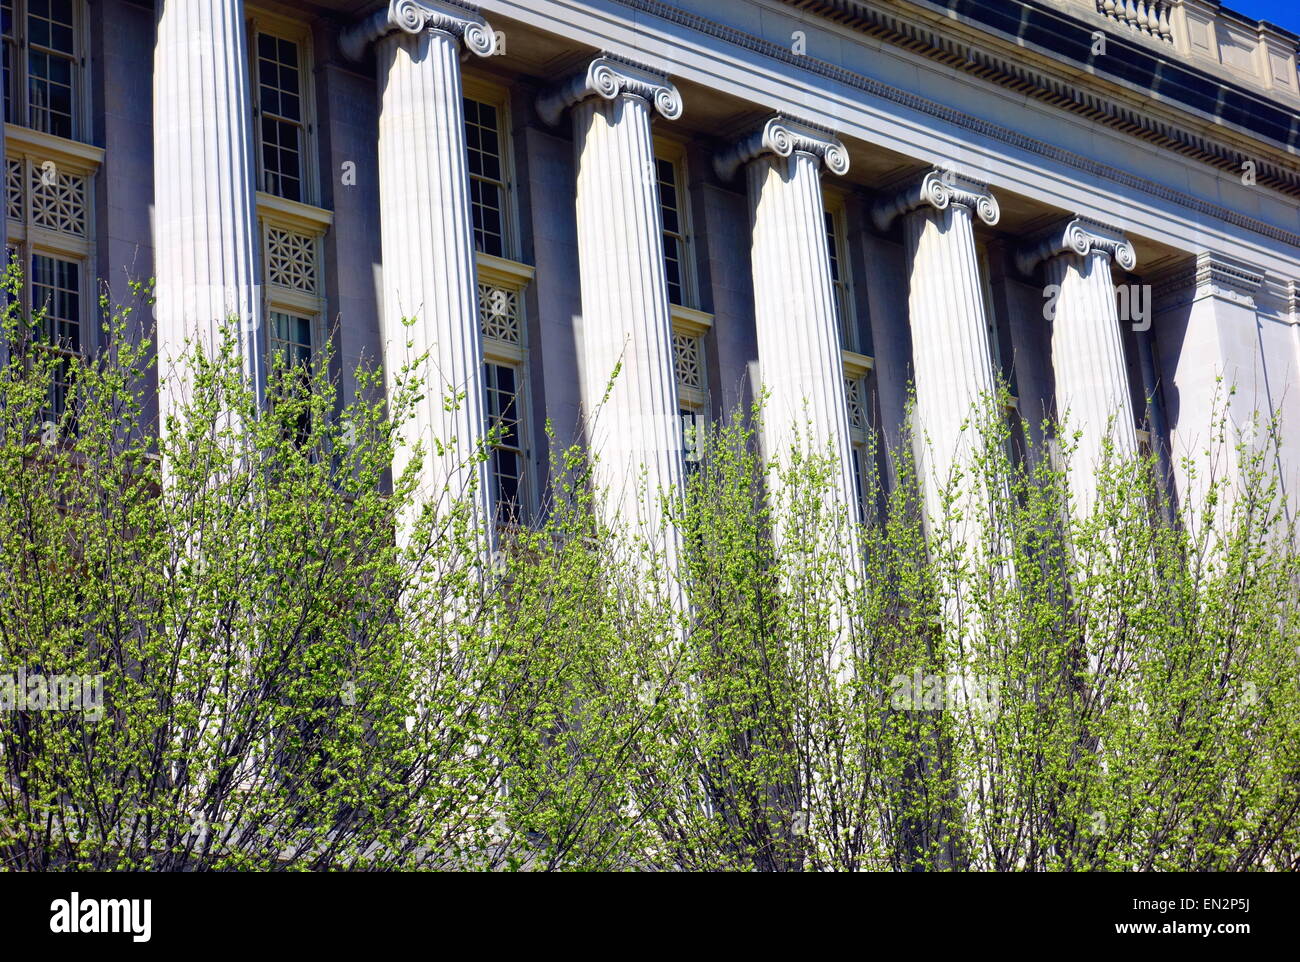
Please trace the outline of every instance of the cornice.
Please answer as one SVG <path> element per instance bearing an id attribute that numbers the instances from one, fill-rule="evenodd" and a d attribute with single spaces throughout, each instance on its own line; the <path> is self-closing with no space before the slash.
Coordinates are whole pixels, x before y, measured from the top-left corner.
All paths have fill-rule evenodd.
<path id="1" fill-rule="evenodd" d="M 1110 258 L 1125 271 L 1132 271 L 1137 264 L 1136 252 L 1132 244 L 1119 229 L 1084 217 L 1076 217 L 1056 224 L 1041 237 L 1021 248 L 1016 255 L 1017 266 L 1026 275 L 1032 274 L 1034 268 L 1042 261 L 1060 254 L 1069 253 L 1086 256 L 1092 253 L 1100 253 Z"/>
<path id="2" fill-rule="evenodd" d="M 1267 276 L 1253 265 L 1213 251 L 1204 251 L 1198 254 L 1193 265 L 1176 270 L 1157 280 L 1153 286 L 1156 303 L 1177 306 L 1207 297 L 1213 297 L 1252 309 L 1256 307 L 1256 296 L 1261 290 Z"/>
<path id="3" fill-rule="evenodd" d="M 714 319 L 714 315 L 700 310 L 673 304 L 669 306 L 673 329 L 694 336 L 704 335 L 711 329 Z"/>
<path id="4" fill-rule="evenodd" d="M 875 361 L 873 357 L 844 349 L 841 349 L 841 358 L 845 376 L 852 379 L 863 377 L 874 369 Z"/>
<path id="5" fill-rule="evenodd" d="M 610 101 L 622 95 L 636 96 L 648 101 L 665 119 L 674 120 L 681 116 L 683 107 L 681 97 L 675 85 L 663 74 L 629 60 L 606 53 L 591 61 L 586 70 L 570 77 L 544 92 L 537 99 L 537 114 L 549 125 L 557 125 L 566 109 L 594 95 Z"/>
<path id="6" fill-rule="evenodd" d="M 13 156 L 19 154 L 43 161 L 50 160 L 61 168 L 73 173 L 86 175 L 95 173 L 103 163 L 105 152 L 103 148 L 67 139 L 11 123 L 4 123 L 4 131 L 8 155 Z"/>
<path id="7" fill-rule="evenodd" d="M 1300 281 L 1292 279 L 1286 281 L 1284 294 L 1286 309 L 1286 320 L 1293 325 L 1300 325 Z"/>
<path id="8" fill-rule="evenodd" d="M 925 206 L 941 211 L 953 205 L 964 207 L 990 227 L 995 225 L 1000 218 L 1000 209 L 996 199 L 986 185 L 957 174 L 950 170 L 934 169 L 910 181 L 900 190 L 878 201 L 872 208 L 873 223 L 882 231 L 887 230 L 898 216 Z"/>
<path id="9" fill-rule="evenodd" d="M 340 50 L 353 61 L 361 60 L 368 45 L 394 31 L 415 35 L 427 30 L 443 31 L 461 40 L 467 49 L 481 57 L 491 56 L 496 50 L 496 36 L 476 8 L 450 0 L 391 0 L 387 5 L 343 31 L 339 38 Z"/>
<path id="10" fill-rule="evenodd" d="M 901 12 L 860 0 L 780 0 L 787 5 L 821 16 L 829 21 L 880 39 L 945 65 L 1222 169 L 1240 173 L 1242 160 L 1255 161 L 1259 183 L 1292 196 L 1300 196 L 1300 170 L 1286 164 L 1291 160 L 1297 127 L 1295 111 L 1257 92 L 1238 88 L 1191 65 L 1172 60 L 1172 52 L 1144 49 L 1145 38 L 1108 34 L 1112 43 L 1161 60 L 1168 69 L 1179 70 L 1223 89 L 1215 108 L 1223 114 L 1199 116 L 1196 108 L 1180 103 L 1176 94 L 1141 97 L 1112 78 L 1101 63 L 1072 61 L 1033 50 L 1045 62 L 1034 63 L 1029 53 L 1034 44 L 1021 38 L 1002 53 L 951 32 L 957 24 L 980 34 L 980 41 L 1010 43 L 976 22 L 968 23 L 943 0 L 910 0 L 920 11 L 932 6 L 951 13 L 940 26 L 910 19 Z M 1224 111 L 1222 100 L 1230 98 L 1267 105 L 1291 118 L 1285 133 L 1293 143 L 1284 143 L 1244 129 L 1238 136 L 1252 140 L 1251 148 L 1223 141 L 1225 123 L 1234 123 L 1230 112 Z M 1044 15 L 1070 21 L 1068 14 L 1015 0 L 1006 0 Z M 1175 109 L 1207 126 L 1204 132 L 1192 130 L 1172 117 Z M 1124 63 L 1124 49 L 1112 51 L 1111 58 Z M 1113 87 L 1111 94 L 1097 89 L 1102 82 Z M 1094 29 L 1075 17 L 1081 29 Z"/>
<path id="11" fill-rule="evenodd" d="M 786 45 L 777 44 L 752 34 L 656 0 L 610 0 L 616 4 L 698 32 L 803 71 L 828 79 L 891 103 L 914 110 L 977 135 L 1069 167 L 1095 179 L 1102 179 L 1283 243 L 1300 247 L 1299 234 L 1126 171 L 1031 137 L 1001 125 L 965 114 L 957 109 L 892 86 L 846 68 L 803 54 L 796 54 Z M 1163 145 L 1171 149 L 1180 149 L 1173 142 Z M 1258 172 L 1266 176 L 1267 163 Z"/>
<path id="12" fill-rule="evenodd" d="M 479 280 L 521 290 L 535 275 L 535 267 L 480 251 L 475 251 L 476 267 Z"/>
<path id="13" fill-rule="evenodd" d="M 259 214 L 267 216 L 281 226 L 291 227 L 310 234 L 324 235 L 333 223 L 333 211 L 280 197 L 258 189 L 255 193 L 256 204 Z"/>
<path id="14" fill-rule="evenodd" d="M 714 168 L 720 179 L 727 181 L 732 179 L 740 166 L 766 153 L 785 158 L 797 152 L 812 154 L 833 174 L 844 175 L 849 170 L 849 157 L 843 143 L 828 130 L 812 124 L 782 116 L 777 116 L 768 120 L 762 127 L 714 157 Z"/>

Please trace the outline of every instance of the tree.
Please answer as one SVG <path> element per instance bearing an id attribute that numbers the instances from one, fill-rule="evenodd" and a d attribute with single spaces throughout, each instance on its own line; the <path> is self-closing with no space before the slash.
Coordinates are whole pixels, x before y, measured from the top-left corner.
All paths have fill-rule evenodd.
<path id="1" fill-rule="evenodd" d="M 1067 511 L 1068 436 L 1056 426 L 1066 457 L 1010 457 L 1002 419 L 972 411 L 978 458 L 948 488 L 979 484 L 987 495 L 975 547 L 950 513 L 923 525 L 910 446 L 893 453 L 896 479 L 864 478 L 881 507 L 861 522 L 828 509 L 831 452 L 792 452 L 776 496 L 753 431 L 761 406 L 713 429 L 683 498 L 668 499 L 663 517 L 681 531 L 687 615 L 663 603 L 670 576 L 642 538 L 603 521 L 586 453 L 553 450 L 545 507 L 531 527 L 500 527 L 496 557 L 483 559 L 470 490 L 421 494 L 415 471 L 389 476 L 412 406 L 425 390 L 456 391 L 427 381 L 417 361 L 391 374 L 387 401 L 378 369 L 361 366 L 355 400 L 339 406 L 326 351 L 307 368 L 275 363 L 263 406 L 244 382 L 232 327 L 212 349 L 193 344 L 180 371 L 154 371 L 150 343 L 131 336 L 132 310 L 103 306 L 104 349 L 92 357 L 69 356 L 9 299 L 0 388 L 0 702 L 0 865 L 12 869 L 257 869 L 1058 870 L 1295 868 L 1300 862 L 1300 673 L 1296 543 L 1262 446 L 1240 453 L 1245 478 L 1222 527 L 1209 531 L 1166 507 L 1152 459 L 1111 459 L 1099 468 L 1098 507 L 1084 520 Z M 162 426 L 143 423 L 143 397 L 174 376 L 188 389 Z M 859 523 L 865 579 L 844 555 L 844 525 Z M 955 609 L 942 599 L 955 581 L 976 586 Z M 848 635 L 835 630 L 835 611 L 851 612 Z"/>

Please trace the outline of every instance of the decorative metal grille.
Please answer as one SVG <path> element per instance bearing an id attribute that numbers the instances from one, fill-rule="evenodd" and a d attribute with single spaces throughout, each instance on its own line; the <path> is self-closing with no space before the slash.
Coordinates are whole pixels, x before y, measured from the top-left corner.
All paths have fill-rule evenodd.
<path id="1" fill-rule="evenodd" d="M 271 226 L 267 234 L 267 258 L 270 283 L 287 289 L 315 295 L 318 289 L 314 238 L 310 236 Z"/>
<path id="2" fill-rule="evenodd" d="M 852 430 L 861 432 L 867 430 L 867 417 L 865 399 L 866 395 L 864 378 L 846 378 L 846 396 L 849 425 Z"/>
<path id="3" fill-rule="evenodd" d="M 702 348 L 700 337 L 674 333 L 673 340 L 675 373 L 679 386 L 689 388 L 702 390 L 704 386 L 704 372 L 702 360 Z"/>
<path id="4" fill-rule="evenodd" d="M 479 282 L 478 287 L 478 307 L 481 329 L 483 337 L 517 345 L 522 344 L 522 333 L 518 291 Z"/>
<path id="5" fill-rule="evenodd" d="M 6 179 L 6 203 L 7 219 L 19 221 L 24 221 L 23 189 L 22 185 L 23 169 L 23 160 L 9 158 L 7 162 Z"/>
<path id="6" fill-rule="evenodd" d="M 86 188 L 84 178 L 60 172 L 51 161 L 41 165 L 33 164 L 31 169 L 30 190 L 31 218 L 33 226 L 84 238 L 88 234 L 87 220 Z M 11 210 L 13 202 L 11 190 L 9 201 Z"/>

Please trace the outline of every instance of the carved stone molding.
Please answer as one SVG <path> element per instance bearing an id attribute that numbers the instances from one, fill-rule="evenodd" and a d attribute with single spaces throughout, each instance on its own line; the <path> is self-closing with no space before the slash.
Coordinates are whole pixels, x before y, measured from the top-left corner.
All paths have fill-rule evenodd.
<path id="1" fill-rule="evenodd" d="M 732 179 L 742 165 L 766 153 L 772 153 L 779 157 L 788 157 L 797 151 L 815 155 L 832 174 L 843 175 L 849 170 L 849 158 L 843 143 L 828 130 L 812 124 L 782 116 L 776 116 L 768 120 L 761 128 L 714 157 L 714 165 L 717 175 L 724 181 Z"/>
<path id="2" fill-rule="evenodd" d="M 1294 246 L 1300 246 L 1300 234 L 1134 173 L 1030 136 L 1024 132 L 967 114 L 954 107 L 893 86 L 848 68 L 792 51 L 790 43 L 778 43 L 659 0 L 609 0 L 616 4 L 725 42 L 791 68 L 818 76 L 932 117 L 944 123 L 1077 170 L 1084 177 L 1102 179 Z M 1186 131 L 1140 107 L 1120 105 L 1080 86 L 1074 78 L 1047 78 L 1018 57 L 998 57 L 952 38 L 945 38 L 943 61 L 956 69 L 971 71 L 1024 94 L 1028 82 L 1030 95 L 1161 146 L 1211 163 L 1221 169 L 1240 173 L 1241 153 L 1237 147 Z M 1300 174 L 1282 170 L 1277 163 L 1261 158 L 1259 182 L 1294 195 L 1300 194 Z M 927 50 L 932 46 L 931 29 L 925 28 L 920 35 L 895 31 L 894 17 L 883 12 L 880 36 L 913 49 Z"/>
<path id="3" fill-rule="evenodd" d="M 539 96 L 537 103 L 538 115 L 551 126 L 558 124 L 565 110 L 593 95 L 612 101 L 620 95 L 636 96 L 648 101 L 666 120 L 674 120 L 682 115 L 683 106 L 679 91 L 667 76 L 625 59 L 605 54 L 591 61 L 585 71 L 574 75 Z"/>
<path id="4" fill-rule="evenodd" d="M 941 211 L 952 205 L 964 206 L 988 226 L 996 225 L 1000 216 L 999 205 L 986 184 L 965 177 L 950 170 L 934 169 L 912 181 L 895 194 L 880 201 L 872 209 L 873 220 L 879 230 L 886 231 L 898 216 L 927 205 Z"/>
<path id="5" fill-rule="evenodd" d="M 1155 283 L 1153 295 L 1157 304 L 1163 309 L 1208 297 L 1214 297 L 1252 309 L 1256 307 L 1256 297 L 1265 281 L 1265 272 L 1242 261 L 1211 251 L 1203 251 L 1198 254 L 1194 265 L 1173 271 Z"/>
<path id="6" fill-rule="evenodd" d="M 360 60 L 369 44 L 394 31 L 400 31 L 413 35 L 429 30 L 440 30 L 451 34 L 462 41 L 467 49 L 481 57 L 491 56 L 496 51 L 496 37 L 494 32 L 475 8 L 450 0 L 390 0 L 386 8 L 382 8 L 344 31 L 340 37 L 340 48 L 346 56 L 353 60 Z"/>
<path id="7" fill-rule="evenodd" d="M 1061 253 L 1073 253 L 1083 256 L 1096 252 L 1105 254 L 1124 270 L 1134 270 L 1137 261 L 1135 248 L 1119 229 L 1079 216 L 1056 224 L 1041 237 L 1022 247 L 1016 254 L 1017 265 L 1024 274 L 1029 275 L 1040 262 Z"/>

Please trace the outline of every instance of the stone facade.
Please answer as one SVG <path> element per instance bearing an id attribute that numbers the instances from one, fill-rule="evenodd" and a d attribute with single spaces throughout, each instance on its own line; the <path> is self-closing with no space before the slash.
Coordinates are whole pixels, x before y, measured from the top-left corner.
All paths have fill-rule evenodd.
<path id="1" fill-rule="evenodd" d="M 31 290 L 66 326 L 70 350 L 95 350 L 97 280 L 125 302 L 128 278 L 156 278 L 158 345 L 164 355 L 229 312 L 240 317 L 248 372 L 260 380 L 273 350 L 304 357 L 332 335 L 343 402 L 357 389 L 348 375 L 363 360 L 400 364 L 412 344 L 468 399 L 452 417 L 435 396 L 416 417 L 422 435 L 455 438 L 461 452 L 496 422 L 505 430 L 480 478 L 484 510 L 526 520 L 537 512 L 548 464 L 543 424 L 601 451 L 603 479 L 615 492 L 632 479 L 672 491 L 690 467 L 690 425 L 723 417 L 766 390 L 773 413 L 763 443 L 779 453 L 798 423 L 842 454 L 841 497 L 857 501 L 866 439 L 900 440 L 909 390 L 940 458 L 958 457 L 962 409 L 1001 375 L 1012 385 L 1015 416 L 1032 436 L 1042 415 L 1068 412 L 1085 430 L 1079 456 L 1094 459 L 1108 430 L 1121 449 L 1166 448 L 1180 497 L 1194 496 L 1177 465 L 1202 446 L 1225 380 L 1238 388 L 1227 413 L 1241 425 L 1256 411 L 1283 419 L 1283 485 L 1300 485 L 1300 286 L 1300 107 L 1295 36 L 1203 0 L 974 0 L 527 0 L 253 3 L 236 0 L 63 0 L 39 6 L 15 0 L 5 47 L 10 83 L 4 157 L 9 244 L 30 272 Z M 449 467 L 430 457 L 428 481 L 446 483 Z"/>

